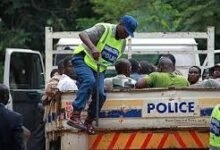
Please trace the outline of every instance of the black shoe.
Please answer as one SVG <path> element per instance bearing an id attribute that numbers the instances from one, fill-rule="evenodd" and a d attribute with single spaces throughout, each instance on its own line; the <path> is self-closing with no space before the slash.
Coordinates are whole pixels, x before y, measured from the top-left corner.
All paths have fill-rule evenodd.
<path id="1" fill-rule="evenodd" d="M 79 118 L 69 118 L 71 119 L 67 121 L 67 124 L 72 127 L 83 130 L 87 130 L 87 127 L 83 124 Z"/>
<path id="2" fill-rule="evenodd" d="M 95 129 L 92 124 L 93 123 L 90 123 L 84 122 L 84 125 L 87 129 L 86 130 L 89 134 L 94 135 L 96 134 Z"/>

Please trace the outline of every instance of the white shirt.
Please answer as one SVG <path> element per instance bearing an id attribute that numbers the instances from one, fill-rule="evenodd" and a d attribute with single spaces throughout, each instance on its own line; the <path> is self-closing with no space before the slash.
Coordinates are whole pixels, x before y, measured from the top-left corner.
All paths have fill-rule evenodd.
<path id="1" fill-rule="evenodd" d="M 131 88 L 133 84 L 133 88 L 136 82 L 135 80 L 129 77 L 124 76 L 126 75 L 119 74 L 121 75 L 116 75 L 115 77 L 109 78 L 105 78 L 104 81 L 104 85 L 106 90 L 112 90 L 114 88 Z"/>
<path id="2" fill-rule="evenodd" d="M 68 76 L 64 74 L 62 74 L 57 86 L 57 88 L 61 91 L 76 90 L 78 90 L 78 88 L 76 84 L 76 81 L 72 79 Z"/>

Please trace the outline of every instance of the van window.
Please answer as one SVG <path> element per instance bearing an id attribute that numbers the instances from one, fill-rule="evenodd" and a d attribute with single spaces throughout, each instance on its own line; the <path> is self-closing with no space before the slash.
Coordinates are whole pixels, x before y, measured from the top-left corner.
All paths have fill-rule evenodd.
<path id="1" fill-rule="evenodd" d="M 41 65 L 41 60 L 39 55 L 38 54 L 22 53 L 14 52 L 11 56 L 10 68 L 10 72 L 9 83 L 11 89 L 40 89 L 44 88 L 45 83 L 44 82 L 44 78 L 43 69 Z"/>

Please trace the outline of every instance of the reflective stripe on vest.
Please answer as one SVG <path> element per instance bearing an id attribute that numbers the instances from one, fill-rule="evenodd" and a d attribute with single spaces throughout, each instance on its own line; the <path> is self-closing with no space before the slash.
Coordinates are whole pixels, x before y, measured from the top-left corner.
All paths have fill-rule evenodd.
<path id="1" fill-rule="evenodd" d="M 210 130 L 210 142 L 209 140 L 210 145 L 216 147 L 220 148 L 220 105 L 216 105 L 218 106 L 215 106 L 213 110 L 211 115 Z"/>
<path id="2" fill-rule="evenodd" d="M 96 25 L 103 25 L 105 29 L 104 33 L 103 34 L 98 42 L 96 46 L 99 52 L 101 53 L 101 57 L 99 58 L 99 62 L 105 66 L 100 66 L 100 72 L 102 72 L 106 70 L 108 66 L 112 65 L 122 54 L 123 51 L 122 48 L 125 43 L 125 39 L 118 40 L 117 41 L 113 35 L 112 30 L 115 25 L 106 23 L 100 23 Z M 86 45 L 81 44 L 81 45 L 77 47 L 74 51 L 74 54 L 77 54 L 83 51 L 87 54 L 86 55 L 84 58 L 85 63 L 94 70 L 97 71 L 97 66 L 96 62 L 91 55 L 85 46 Z"/>

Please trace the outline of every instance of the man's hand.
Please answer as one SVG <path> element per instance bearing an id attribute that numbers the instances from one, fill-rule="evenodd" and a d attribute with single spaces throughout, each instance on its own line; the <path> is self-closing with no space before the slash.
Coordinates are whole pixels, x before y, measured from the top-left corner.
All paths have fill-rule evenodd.
<path id="1" fill-rule="evenodd" d="M 98 60 L 99 56 L 100 58 L 100 53 L 95 46 L 93 49 L 92 47 L 92 55 L 95 60 Z"/>

